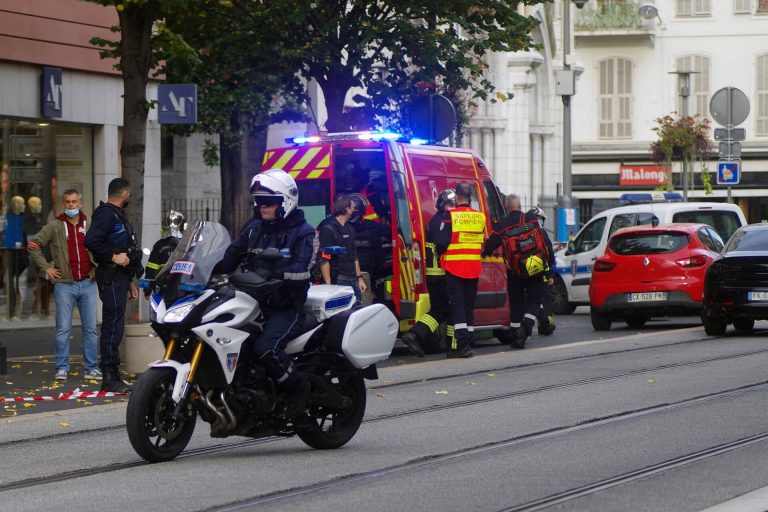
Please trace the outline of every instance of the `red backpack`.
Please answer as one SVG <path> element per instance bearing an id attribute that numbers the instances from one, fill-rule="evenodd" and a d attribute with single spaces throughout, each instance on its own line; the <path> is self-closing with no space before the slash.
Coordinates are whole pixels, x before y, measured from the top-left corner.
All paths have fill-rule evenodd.
<path id="1" fill-rule="evenodd" d="M 504 232 L 502 246 L 504 260 L 508 269 L 520 277 L 530 277 L 538 275 L 547 270 L 550 257 L 542 229 L 536 220 L 528 222 L 522 221 L 520 225 L 508 229 Z"/>

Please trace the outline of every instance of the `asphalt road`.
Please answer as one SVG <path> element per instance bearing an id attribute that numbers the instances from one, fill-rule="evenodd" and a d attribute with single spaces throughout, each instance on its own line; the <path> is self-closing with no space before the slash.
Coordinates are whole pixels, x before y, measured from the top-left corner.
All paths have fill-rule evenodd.
<path id="1" fill-rule="evenodd" d="M 577 510 L 582 511 L 647 510 L 692 511 L 705 509 L 767 486 L 768 425 L 763 415 L 768 403 L 766 332 L 745 336 L 708 337 L 698 325 L 674 329 L 616 330 L 616 336 L 579 338 L 579 327 L 588 317 L 576 314 L 568 331 L 571 343 L 532 345 L 523 351 L 488 347 L 473 359 L 418 361 L 407 354 L 392 359 L 396 364 L 381 369 L 379 381 L 369 382 L 367 418 L 356 437 L 346 446 L 336 451 L 315 451 L 294 438 L 243 444 L 244 438 L 211 439 L 201 421 L 185 454 L 170 463 L 152 465 L 141 463 L 129 445 L 123 426 L 125 404 L 97 406 L 77 410 L 0 419 L 0 510 L 102 510 L 105 505 L 122 510 L 281 510 L 304 509 L 323 511 L 431 510 Z M 765 500 L 751 509 L 741 504 L 733 511 L 766 510 Z"/>

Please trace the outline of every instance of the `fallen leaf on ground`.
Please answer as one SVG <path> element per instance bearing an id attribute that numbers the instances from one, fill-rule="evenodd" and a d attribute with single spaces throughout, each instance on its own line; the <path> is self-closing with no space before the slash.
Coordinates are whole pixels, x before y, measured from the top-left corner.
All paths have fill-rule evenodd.
<path id="1" fill-rule="evenodd" d="M 70 426 L 71 425 L 67 422 L 61 421 L 63 422 L 59 422 L 59 426 L 66 428 Z"/>
<path id="2" fill-rule="evenodd" d="M 493 377 L 497 375 L 494 373 L 487 373 L 484 375 L 491 377 Z"/>
<path id="3" fill-rule="evenodd" d="M 24 403 L 23 406 L 27 408 L 31 407 L 35 407 L 37 405 L 33 403 Z"/>
<path id="4" fill-rule="evenodd" d="M 656 380 L 654 379 L 649 379 L 648 378 L 647 383 L 652 384 L 656 383 Z"/>
<path id="5" fill-rule="evenodd" d="M 378 392 L 376 394 L 377 397 L 383 397 L 385 396 L 384 393 Z"/>
<path id="6" fill-rule="evenodd" d="M 476 382 L 470 381 L 464 381 L 465 385 L 476 385 Z"/>
<path id="7" fill-rule="evenodd" d="M 17 365 L 12 365 L 11 368 L 17 369 L 21 367 L 21 365 L 19 364 L 15 364 Z"/>
<path id="8" fill-rule="evenodd" d="M 436 393 L 434 394 L 443 394 L 447 395 L 448 393 L 448 391 L 444 390 L 439 390 L 434 392 Z"/>

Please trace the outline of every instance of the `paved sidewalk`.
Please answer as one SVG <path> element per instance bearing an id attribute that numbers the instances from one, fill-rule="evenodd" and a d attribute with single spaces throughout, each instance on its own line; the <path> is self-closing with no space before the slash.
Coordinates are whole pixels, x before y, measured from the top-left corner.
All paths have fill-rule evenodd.
<path id="1" fill-rule="evenodd" d="M 7 374 L 0 374 L 0 418 L 7 418 L 30 414 L 66 410 L 128 400 L 126 396 L 103 398 L 77 398 L 65 400 L 33 401 L 8 401 L 15 398 L 44 397 L 53 398 L 79 391 L 84 392 L 99 392 L 101 381 L 83 379 L 82 350 L 82 339 L 79 325 L 73 328 L 72 337 L 70 341 L 70 370 L 66 381 L 54 380 L 55 370 L 54 344 L 55 334 L 52 321 L 26 322 L 20 325 L 5 321 L 0 324 L 0 343 L 6 350 L 8 360 L 7 365 Z M 131 381 L 136 377 L 125 373 L 127 380 Z"/>

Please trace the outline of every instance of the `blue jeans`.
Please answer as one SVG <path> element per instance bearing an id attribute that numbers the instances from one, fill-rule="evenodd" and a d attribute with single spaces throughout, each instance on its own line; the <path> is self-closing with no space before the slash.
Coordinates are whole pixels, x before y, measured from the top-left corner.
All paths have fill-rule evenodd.
<path id="1" fill-rule="evenodd" d="M 98 369 L 98 338 L 96 317 L 97 299 L 97 287 L 95 282 L 89 279 L 70 283 L 54 283 L 54 294 L 56 306 L 56 369 L 69 371 L 69 341 L 71 333 L 74 308 L 76 304 L 80 314 L 83 335 L 83 353 L 85 370 Z"/>
<path id="2" fill-rule="evenodd" d="M 360 305 L 362 298 L 362 293 L 360 288 L 358 279 L 353 276 L 351 278 L 344 276 L 338 276 L 335 284 L 341 286 L 349 286 L 353 288 L 356 299 L 356 305 Z"/>

